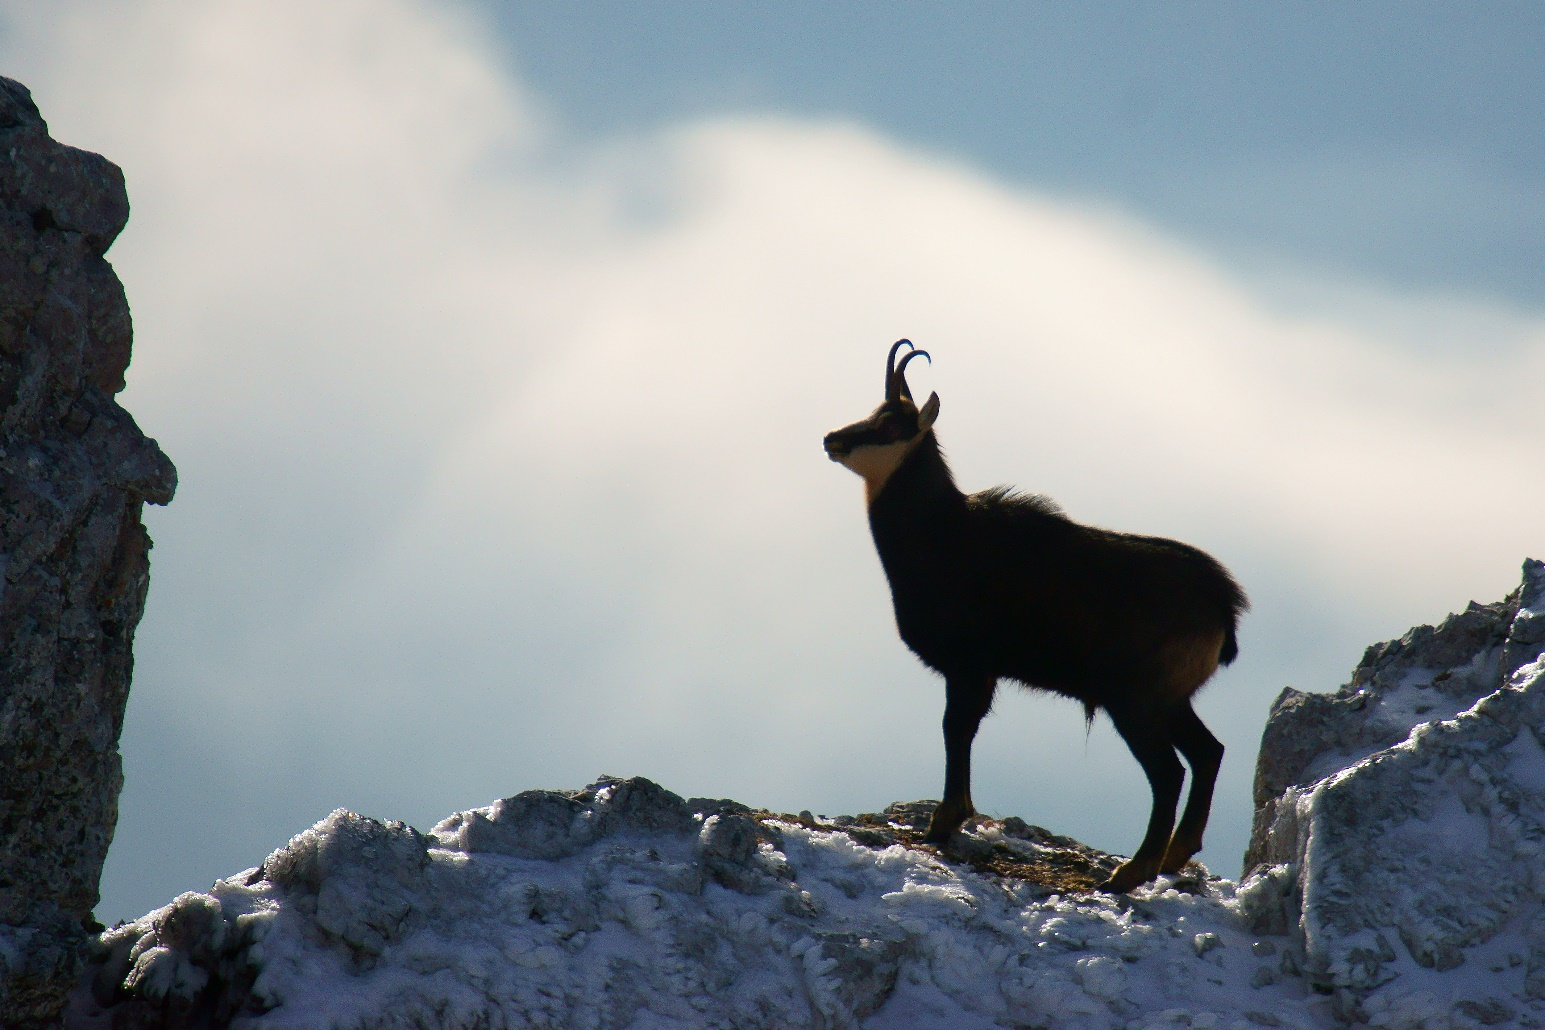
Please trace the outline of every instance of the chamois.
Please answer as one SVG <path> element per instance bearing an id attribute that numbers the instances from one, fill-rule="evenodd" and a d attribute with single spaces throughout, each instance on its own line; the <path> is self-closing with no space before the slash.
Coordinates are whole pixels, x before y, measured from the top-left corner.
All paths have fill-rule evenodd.
<path id="1" fill-rule="evenodd" d="M 928 353 L 901 339 L 889 349 L 884 400 L 867 418 L 827 434 L 823 442 L 828 456 L 863 477 L 871 532 L 891 589 L 897 627 L 904 644 L 946 680 L 944 792 L 924 839 L 943 845 L 975 813 L 970 793 L 970 750 L 980 722 L 991 707 L 1000 678 L 1082 701 L 1088 721 L 1103 708 L 1149 779 L 1154 799 L 1146 833 L 1137 851 L 1101 887 L 1123 893 L 1164 873 L 1177 873 L 1200 848 L 1224 748 L 1194 713 L 1190 699 L 1218 668 L 1237 657 L 1236 626 L 1249 602 L 1223 565 L 1196 548 L 1168 539 L 1119 533 L 1073 522 L 1051 500 L 998 487 L 968 495 L 958 489 L 932 430 L 941 405 L 936 392 L 918 409 L 904 379 L 906 363 Z M 1192 768 L 1192 786 L 1177 828 L 1175 816 L 1185 774 L 1176 750 Z M 912 348 L 897 365 L 895 356 L 903 347 Z"/>

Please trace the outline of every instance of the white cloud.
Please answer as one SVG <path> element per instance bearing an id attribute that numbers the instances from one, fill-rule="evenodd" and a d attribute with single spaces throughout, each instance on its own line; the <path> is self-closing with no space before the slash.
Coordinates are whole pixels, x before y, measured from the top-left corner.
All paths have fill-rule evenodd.
<path id="1" fill-rule="evenodd" d="M 885 345 L 907 334 L 936 357 L 913 380 L 944 399 L 939 431 L 967 489 L 1005 480 L 1056 496 L 1077 518 L 1196 542 L 1233 565 L 1257 601 L 1241 663 L 1204 699 L 1231 750 L 1208 858 L 1232 873 L 1248 820 L 1249 761 L 1266 703 L 1290 675 L 1348 665 L 1347 646 L 1509 589 L 1525 552 L 1542 553 L 1545 447 L 1523 394 L 1545 373 L 1545 321 L 1536 313 L 1481 312 L 1492 347 L 1464 362 L 1403 344 L 1394 321 L 1297 315 L 1248 291 L 1229 271 L 1118 213 L 1055 201 L 852 125 L 752 118 L 699 123 L 590 149 L 562 144 L 467 22 L 404 0 L 385 3 L 80 5 L 20 23 L 8 45 L 59 139 L 103 151 L 126 167 L 136 213 L 113 256 L 136 308 L 137 350 L 125 401 L 181 467 L 182 493 L 153 523 L 155 570 L 129 729 L 129 815 L 180 802 L 175 771 L 138 756 L 191 745 L 241 792 L 291 794 L 294 807 L 274 806 L 274 844 L 334 802 L 419 820 L 531 786 L 573 784 L 602 771 L 655 775 L 676 788 L 783 806 L 850 809 L 938 791 L 940 691 L 896 641 L 855 478 L 823 459 L 819 437 L 877 402 Z M 1136 842 L 1148 801 L 1139 772 L 1106 734 L 1084 756 L 1075 706 L 1009 700 L 984 732 L 977 801 L 1121 848 Z M 110 877 L 197 842 L 139 840 L 127 826 Z M 1440 309 L 1461 327 L 1465 309 L 1425 299 L 1386 298 L 1383 310 Z"/>

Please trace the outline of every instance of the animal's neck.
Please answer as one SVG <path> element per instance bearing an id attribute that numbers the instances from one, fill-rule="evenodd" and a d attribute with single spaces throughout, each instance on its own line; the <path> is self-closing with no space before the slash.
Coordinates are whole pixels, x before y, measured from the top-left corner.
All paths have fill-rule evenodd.
<path id="1" fill-rule="evenodd" d="M 926 521 L 933 516 L 945 515 L 964 505 L 964 495 L 956 486 L 951 472 L 933 433 L 929 430 L 887 479 L 867 497 L 871 523 L 879 530 L 879 525 L 900 522 Z"/>

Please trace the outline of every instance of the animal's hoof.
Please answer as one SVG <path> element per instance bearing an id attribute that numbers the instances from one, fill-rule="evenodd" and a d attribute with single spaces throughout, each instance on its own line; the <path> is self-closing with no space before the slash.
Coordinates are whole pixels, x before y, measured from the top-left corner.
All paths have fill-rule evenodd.
<path id="1" fill-rule="evenodd" d="M 923 838 L 924 842 L 939 845 L 947 844 L 955 834 L 976 813 L 968 801 L 964 806 L 941 803 L 933 812 L 926 832 Z"/>
<path id="2" fill-rule="evenodd" d="M 1159 872 L 1163 874 L 1176 874 L 1181 872 L 1200 849 L 1199 841 L 1194 846 L 1188 843 L 1184 844 L 1172 840 L 1158 868 Z"/>
<path id="3" fill-rule="evenodd" d="M 968 817 L 963 817 L 957 820 L 941 819 L 933 819 L 923 838 L 924 842 L 942 846 L 948 844 L 965 823 Z"/>
<path id="4" fill-rule="evenodd" d="M 948 843 L 955 833 L 955 829 L 951 828 L 942 828 L 930 827 L 923 838 L 923 842 L 942 846 Z"/>
<path id="5" fill-rule="evenodd" d="M 1123 894 L 1152 880 L 1158 874 L 1157 863 L 1145 862 L 1140 864 L 1133 861 L 1128 861 L 1117 868 L 1108 879 L 1096 888 L 1102 892 Z"/>

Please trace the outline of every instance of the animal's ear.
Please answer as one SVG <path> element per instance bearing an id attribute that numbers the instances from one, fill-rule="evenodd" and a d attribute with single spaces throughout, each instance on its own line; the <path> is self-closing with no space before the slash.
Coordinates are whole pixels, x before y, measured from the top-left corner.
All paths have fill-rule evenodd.
<path id="1" fill-rule="evenodd" d="M 939 414 L 940 401 L 937 393 L 933 392 L 920 410 L 918 418 L 919 432 L 925 432 L 931 428 Z"/>

